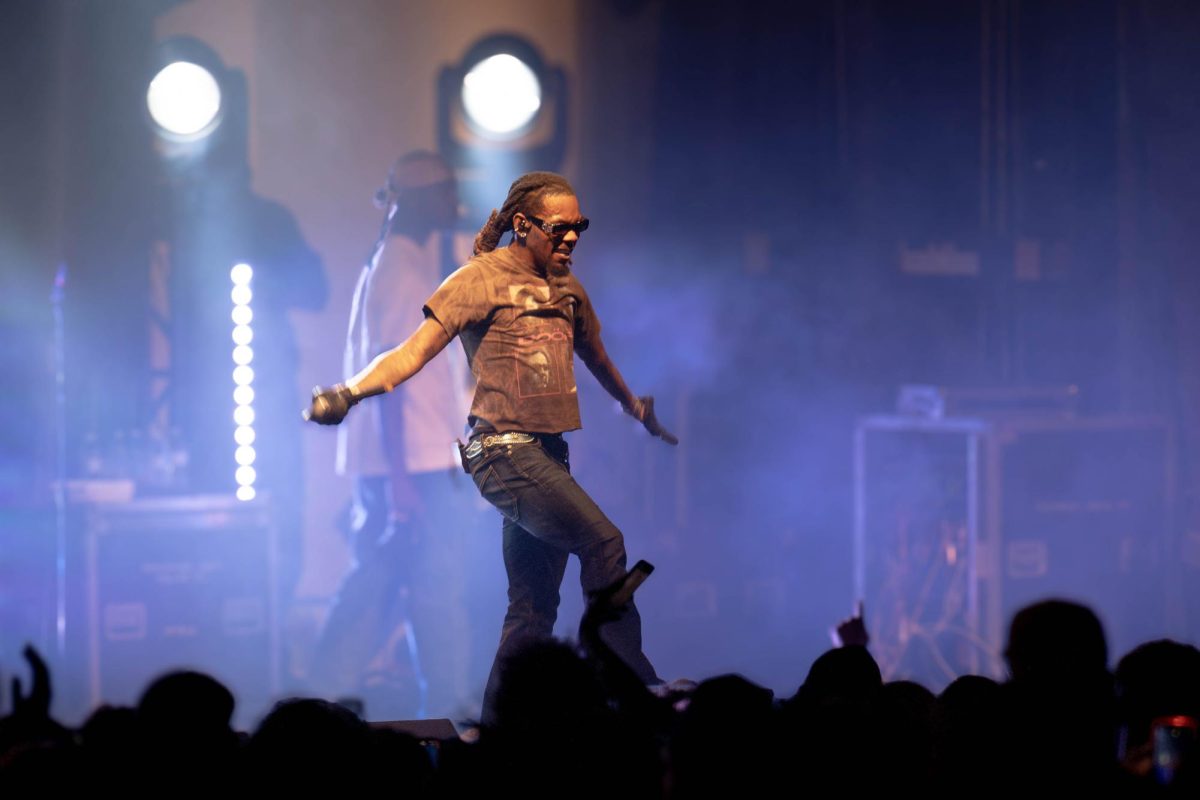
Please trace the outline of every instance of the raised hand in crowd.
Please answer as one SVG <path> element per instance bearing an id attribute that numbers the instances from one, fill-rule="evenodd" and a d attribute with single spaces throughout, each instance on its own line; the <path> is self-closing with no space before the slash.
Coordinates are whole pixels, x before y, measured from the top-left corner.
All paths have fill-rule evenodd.
<path id="1" fill-rule="evenodd" d="M 830 631 L 832 642 L 835 647 L 851 646 L 856 645 L 865 647 L 869 642 L 869 635 L 864 618 L 863 601 L 859 600 L 856 604 L 854 614 L 850 617 L 843 620 L 834 628 Z"/>

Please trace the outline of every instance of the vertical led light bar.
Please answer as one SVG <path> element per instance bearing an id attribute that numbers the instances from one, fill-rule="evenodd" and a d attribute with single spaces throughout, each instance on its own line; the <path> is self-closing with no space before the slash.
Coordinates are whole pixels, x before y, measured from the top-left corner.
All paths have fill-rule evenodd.
<path id="1" fill-rule="evenodd" d="M 236 470 L 235 479 L 238 485 L 236 495 L 240 500 L 247 501 L 255 497 L 256 470 L 253 465 L 256 457 L 254 424 L 253 351 L 251 344 L 253 337 L 252 322 L 253 318 L 251 285 L 253 270 L 248 264 L 240 263 L 233 267 L 230 274 L 233 286 L 231 291 L 233 328 L 232 333 L 233 344 L 232 357 L 235 366 L 233 372 L 234 421 L 236 425 L 234 433 Z"/>

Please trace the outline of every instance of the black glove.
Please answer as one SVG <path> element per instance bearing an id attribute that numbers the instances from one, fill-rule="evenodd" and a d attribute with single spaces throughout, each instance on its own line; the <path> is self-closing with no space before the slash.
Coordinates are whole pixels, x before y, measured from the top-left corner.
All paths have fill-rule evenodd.
<path id="1" fill-rule="evenodd" d="M 358 402 L 360 398 L 352 393 L 346 385 L 340 383 L 328 388 L 316 387 L 312 390 L 312 399 L 310 408 L 304 410 L 303 415 L 305 420 L 316 422 L 323 425 L 338 425 L 348 413 L 350 408 Z"/>
<path id="2" fill-rule="evenodd" d="M 638 397 L 640 414 L 634 414 L 642 423 L 648 432 L 671 445 L 677 445 L 679 440 L 659 423 L 656 417 L 654 409 L 654 398 L 650 396 Z"/>

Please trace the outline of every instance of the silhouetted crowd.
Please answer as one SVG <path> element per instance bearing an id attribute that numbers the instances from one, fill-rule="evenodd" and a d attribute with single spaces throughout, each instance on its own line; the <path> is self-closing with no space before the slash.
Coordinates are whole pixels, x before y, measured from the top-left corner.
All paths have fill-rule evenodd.
<path id="1" fill-rule="evenodd" d="M 0 721 L 0 797 L 76 791 L 171 794 L 324 793 L 424 798 L 491 797 L 701 798 L 886 793 L 934 796 L 1064 792 L 1074 796 L 1197 796 L 1195 723 L 1200 716 L 1200 649 L 1171 640 L 1149 641 L 1121 656 L 1111 671 L 1103 628 L 1092 610 L 1075 602 L 1048 600 L 1025 607 L 1011 621 L 1005 654 L 1010 676 L 1002 682 L 978 675 L 961 675 L 938 694 L 911 680 L 883 681 L 860 614 L 838 627 L 841 643 L 818 657 L 795 693 L 785 699 L 735 673 L 647 688 L 609 649 L 599 633 L 616 612 L 601 599 L 588 604 L 577 640 L 530 640 L 505 661 L 495 724 L 436 740 L 367 722 L 341 704 L 301 696 L 278 702 L 250 733 L 231 727 L 236 698 L 208 674 L 184 671 L 162 675 L 147 687 L 135 707 L 99 707 L 75 730 L 50 717 L 51 676 L 35 650 L 25 650 L 34 677 L 27 692 L 14 680 L 10 715 Z"/>

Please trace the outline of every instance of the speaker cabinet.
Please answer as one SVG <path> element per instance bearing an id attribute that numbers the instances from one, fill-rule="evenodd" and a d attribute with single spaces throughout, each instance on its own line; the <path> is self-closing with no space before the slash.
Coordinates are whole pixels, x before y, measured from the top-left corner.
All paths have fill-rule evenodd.
<path id="1" fill-rule="evenodd" d="M 278 644 L 275 532 L 267 499 L 243 502 L 232 497 L 207 495 L 136 500 L 125 503 L 97 504 L 81 508 L 81 554 L 85 591 L 82 605 L 86 618 L 86 690 L 90 703 L 134 704 L 150 680 L 171 669 L 195 669 L 212 675 L 234 691 L 240 711 L 263 705 L 277 692 Z"/>
<path id="2" fill-rule="evenodd" d="M 1121 417 L 1073 420 L 1069 422 L 1029 420 L 995 428 L 986 473 L 987 525 L 989 533 L 987 595 L 990 639 L 1001 643 L 1012 615 L 1025 605 L 1052 595 L 1084 602 L 1096 611 L 1104 625 L 1111 655 L 1115 658 L 1149 638 L 1167 635 L 1170 576 L 1168 558 L 1172 540 L 1174 483 L 1171 441 L 1168 427 L 1159 420 Z"/>

